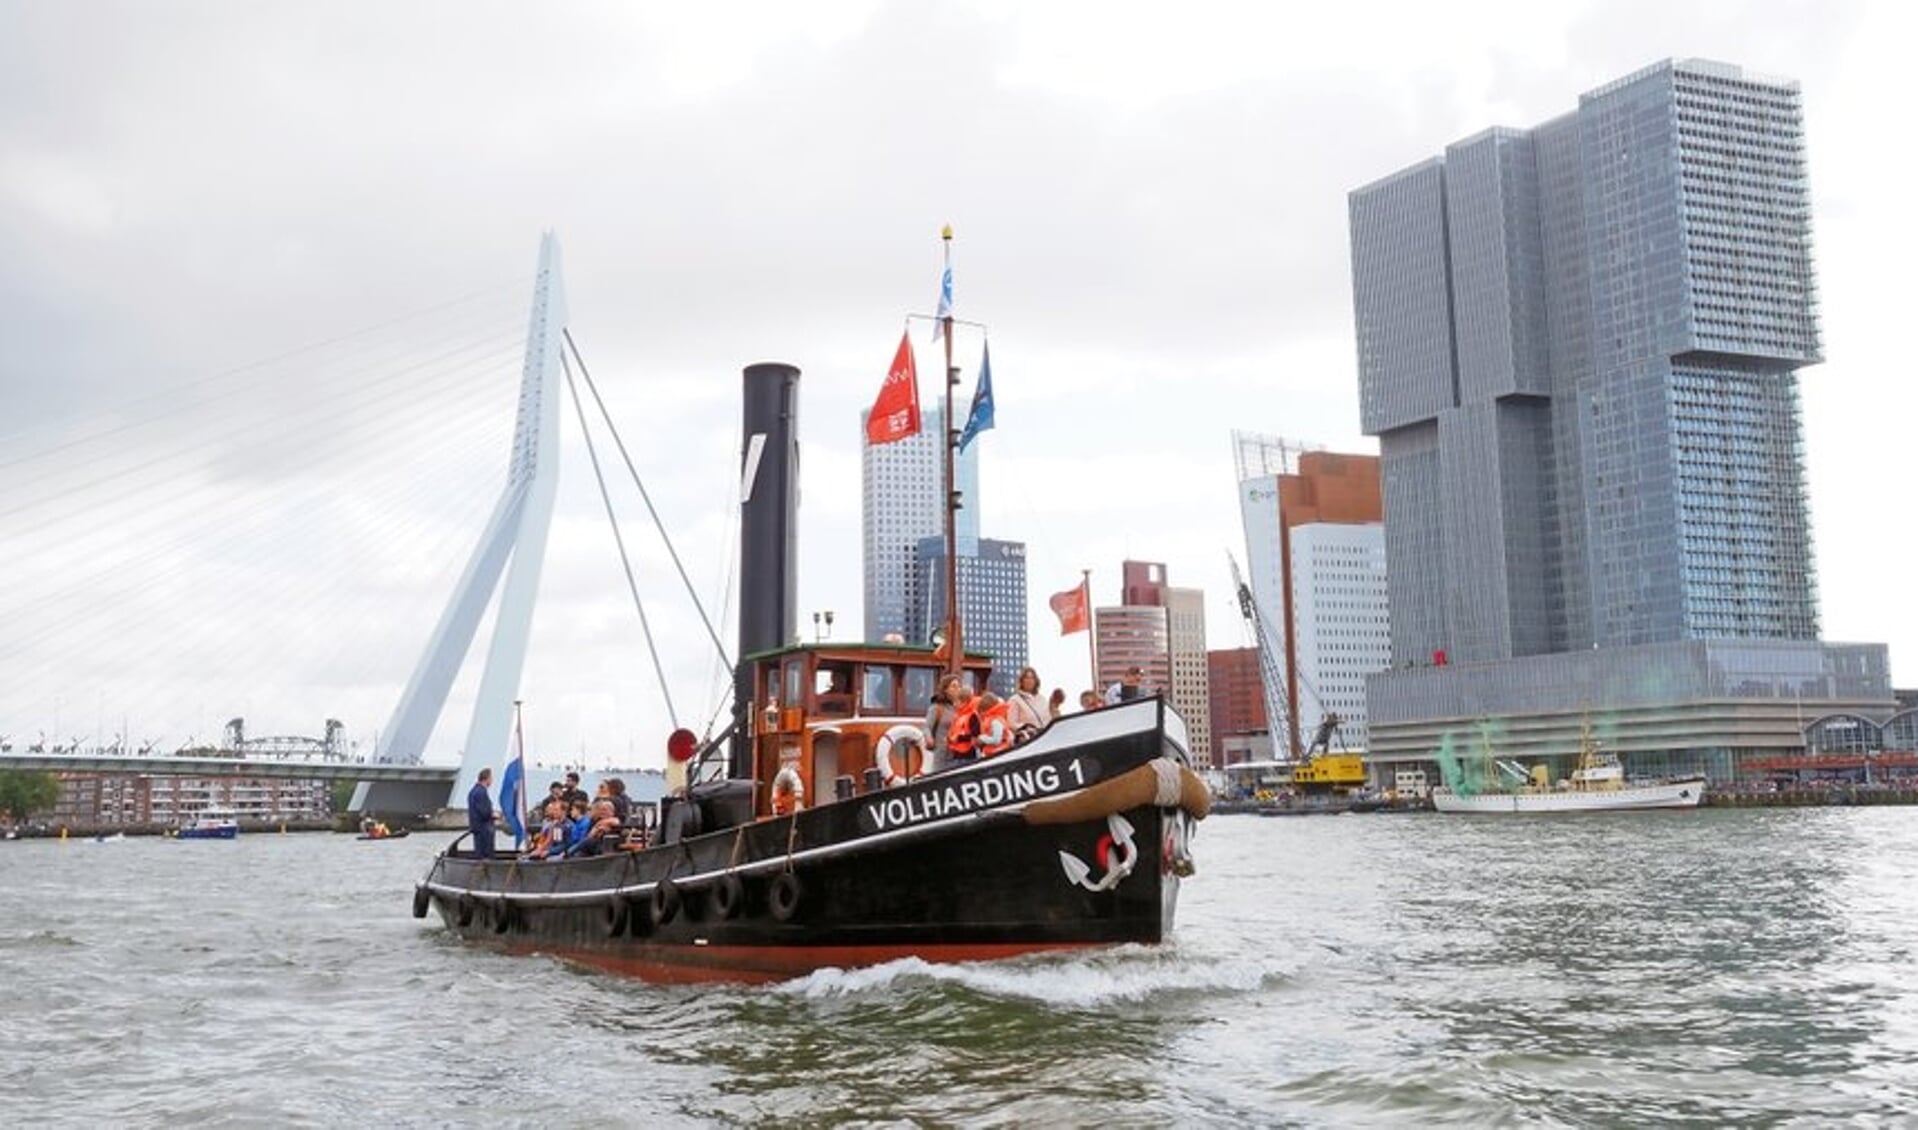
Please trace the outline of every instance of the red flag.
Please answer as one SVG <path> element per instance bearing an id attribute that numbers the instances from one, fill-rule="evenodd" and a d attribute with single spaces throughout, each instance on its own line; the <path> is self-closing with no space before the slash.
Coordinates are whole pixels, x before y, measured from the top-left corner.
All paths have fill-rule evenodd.
<path id="1" fill-rule="evenodd" d="M 920 432 L 920 416 L 915 363 L 908 332 L 902 339 L 885 381 L 869 413 L 866 426 L 868 445 L 879 445 L 897 441 Z"/>
<path id="2" fill-rule="evenodd" d="M 1060 621 L 1061 635 L 1068 635 L 1087 630 L 1089 626 L 1088 603 L 1084 584 L 1070 590 L 1052 595 L 1049 602 L 1052 611 L 1058 616 Z"/>

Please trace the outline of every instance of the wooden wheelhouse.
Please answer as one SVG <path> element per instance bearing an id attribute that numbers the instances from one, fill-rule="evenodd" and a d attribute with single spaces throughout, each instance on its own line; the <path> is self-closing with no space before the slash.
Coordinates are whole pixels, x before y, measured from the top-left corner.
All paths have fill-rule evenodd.
<path id="1" fill-rule="evenodd" d="M 776 791 L 782 770 L 793 769 L 801 787 L 796 801 L 807 808 L 883 788 L 887 771 L 881 756 L 888 753 L 892 772 L 915 778 L 930 767 L 924 725 L 929 703 L 948 660 L 932 648 L 887 644 L 819 644 L 790 647 L 747 657 L 752 668 L 753 812 L 758 818 L 783 813 L 790 802 L 790 778 Z M 985 656 L 967 655 L 960 672 L 977 694 L 985 689 L 992 663 Z"/>

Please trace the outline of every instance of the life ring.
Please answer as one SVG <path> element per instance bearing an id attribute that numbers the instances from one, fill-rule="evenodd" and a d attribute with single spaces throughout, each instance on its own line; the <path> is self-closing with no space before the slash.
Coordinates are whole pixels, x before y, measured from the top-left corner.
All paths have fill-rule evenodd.
<path id="1" fill-rule="evenodd" d="M 895 787 L 907 783 L 908 777 L 893 766 L 893 755 L 895 744 L 910 740 L 920 751 L 923 776 L 927 746 L 924 731 L 908 722 L 892 726 L 881 738 L 875 748 L 875 763 L 885 787 Z M 902 755 L 903 768 L 910 769 L 910 758 Z"/>
<path id="2" fill-rule="evenodd" d="M 795 766 L 788 765 L 781 768 L 771 782 L 773 811 L 775 815 L 788 815 L 804 807 L 805 795 L 804 782 Z"/>
<path id="3" fill-rule="evenodd" d="M 683 894 L 672 879 L 660 879 L 654 888 L 651 903 L 651 917 L 655 925 L 663 925 L 672 921 L 679 911 L 683 900 Z"/>
<path id="4" fill-rule="evenodd" d="M 768 892 L 769 907 L 775 919 L 783 923 L 791 921 L 799 911 L 804 894 L 802 880 L 794 873 L 789 871 L 778 874 L 773 881 Z"/>
<path id="5" fill-rule="evenodd" d="M 431 894 L 424 886 L 416 887 L 412 908 L 413 918 L 422 919 L 426 917 L 431 903 Z"/>
<path id="6" fill-rule="evenodd" d="M 745 889 L 743 880 L 736 874 L 727 874 L 720 877 L 713 886 L 711 895 L 713 908 L 718 917 L 722 919 L 732 919 L 740 913 L 745 901 Z"/>

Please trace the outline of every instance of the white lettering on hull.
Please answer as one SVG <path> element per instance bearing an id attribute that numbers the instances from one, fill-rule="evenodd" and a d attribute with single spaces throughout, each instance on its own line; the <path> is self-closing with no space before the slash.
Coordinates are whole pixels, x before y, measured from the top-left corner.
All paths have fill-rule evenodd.
<path id="1" fill-rule="evenodd" d="M 882 831 L 993 808 L 1003 804 L 1052 794 L 1079 787 L 1077 782 L 1069 786 L 1056 765 L 1037 765 L 909 795 L 889 797 L 866 805 L 866 817 L 876 829 Z M 1075 767 L 1074 777 L 1084 777 Z"/>

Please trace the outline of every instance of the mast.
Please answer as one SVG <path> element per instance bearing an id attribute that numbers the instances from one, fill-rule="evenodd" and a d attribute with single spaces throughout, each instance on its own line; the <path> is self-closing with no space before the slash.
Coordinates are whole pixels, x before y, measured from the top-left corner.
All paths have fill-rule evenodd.
<path id="1" fill-rule="evenodd" d="M 947 614 L 945 645 L 947 651 L 946 672 L 959 675 L 963 668 L 963 634 L 958 600 L 957 567 L 956 514 L 960 504 L 955 475 L 957 444 L 961 429 L 955 427 L 953 391 L 959 380 L 958 371 L 953 362 L 953 316 L 949 305 L 943 310 L 942 327 L 944 341 L 945 379 L 942 452 L 945 499 L 943 510 L 945 558 L 945 599 Z M 941 229 L 944 252 L 944 279 L 950 278 L 953 229 L 949 223 Z"/>
<path id="2" fill-rule="evenodd" d="M 1090 689 L 1103 696 L 1104 688 L 1101 684 L 1098 666 L 1096 626 L 1090 588 L 1090 569 L 1082 569 L 1082 582 L 1081 589 L 1083 605 L 1085 611 L 1090 671 Z"/>

